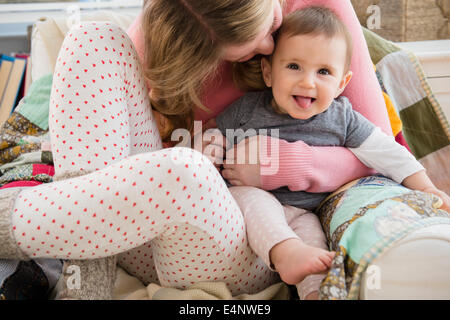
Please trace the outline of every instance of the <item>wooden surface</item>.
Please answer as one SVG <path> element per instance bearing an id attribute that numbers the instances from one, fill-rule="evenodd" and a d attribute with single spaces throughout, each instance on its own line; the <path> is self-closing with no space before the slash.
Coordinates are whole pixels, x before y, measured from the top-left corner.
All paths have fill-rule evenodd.
<path id="1" fill-rule="evenodd" d="M 449 25 L 450 11 L 450 0 L 351 0 L 357 14 L 360 22 L 363 26 L 368 27 L 367 22 L 371 15 L 367 10 L 370 5 L 377 5 L 380 9 L 380 29 L 370 29 L 374 32 L 386 39 L 397 42 L 433 40 L 442 39 L 450 39 Z"/>

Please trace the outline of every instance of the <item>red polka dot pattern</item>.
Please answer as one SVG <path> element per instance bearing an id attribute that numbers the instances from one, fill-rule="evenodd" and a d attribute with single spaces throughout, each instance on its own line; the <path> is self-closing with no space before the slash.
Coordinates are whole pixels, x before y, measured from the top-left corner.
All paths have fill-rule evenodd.
<path id="1" fill-rule="evenodd" d="M 56 175 L 82 171 L 91 173 L 73 178 L 25 189 L 20 194 L 13 213 L 13 232 L 22 250 L 30 256 L 68 259 L 91 259 L 120 254 L 119 263 L 146 283 L 158 281 L 163 285 L 183 288 L 197 281 L 225 281 L 234 294 L 258 291 L 279 280 L 253 252 L 248 244 L 243 216 L 220 175 L 210 161 L 195 150 L 183 148 L 161 149 L 161 141 L 151 113 L 141 69 L 131 42 L 122 30 L 106 23 L 90 22 L 71 30 L 64 42 L 56 68 L 50 108 L 50 127 Z"/>
<path id="2" fill-rule="evenodd" d="M 80 171 L 91 172 L 116 162 L 130 155 L 157 149 L 161 149 L 162 145 L 155 121 L 152 116 L 148 94 L 138 56 L 131 41 L 124 31 L 118 27 L 107 24 L 93 23 L 85 23 L 71 29 L 64 41 L 56 64 L 51 97 L 49 125 L 55 164 L 55 172 L 56 176 L 69 172 Z"/>

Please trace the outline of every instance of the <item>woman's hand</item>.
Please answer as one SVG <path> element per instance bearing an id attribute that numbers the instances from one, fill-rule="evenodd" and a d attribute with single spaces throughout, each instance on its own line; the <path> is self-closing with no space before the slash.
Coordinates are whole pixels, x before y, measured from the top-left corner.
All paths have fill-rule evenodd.
<path id="1" fill-rule="evenodd" d="M 252 186 L 260 188 L 262 184 L 261 183 L 260 163 L 259 154 L 259 141 L 258 136 L 253 136 L 242 141 L 226 152 L 226 157 L 224 165 L 224 169 L 222 172 L 222 176 L 228 180 L 232 185 L 239 186 Z"/>
<path id="2" fill-rule="evenodd" d="M 201 138 L 201 150 L 202 154 L 208 158 L 215 166 L 219 171 L 223 161 L 227 144 L 227 141 L 218 128 L 214 118 L 205 123 L 202 127 L 202 132 L 194 133 L 194 149 L 198 150 L 200 147 L 199 145 L 195 145 L 196 141 L 200 141 Z"/>

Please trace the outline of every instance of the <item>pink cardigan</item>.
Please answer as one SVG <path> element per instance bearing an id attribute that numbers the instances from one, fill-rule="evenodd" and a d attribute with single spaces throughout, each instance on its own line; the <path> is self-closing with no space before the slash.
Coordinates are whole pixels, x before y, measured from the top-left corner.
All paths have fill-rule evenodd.
<path id="1" fill-rule="evenodd" d="M 366 167 L 348 150 L 342 147 L 311 147 L 300 141 L 290 143 L 280 139 L 278 173 L 265 175 L 263 167 L 261 171 L 262 187 L 268 191 L 286 185 L 291 190 L 304 190 L 310 192 L 329 192 L 354 179 L 372 174 L 373 170 Z M 302 7 L 313 5 L 320 5 L 329 7 L 337 13 L 347 26 L 352 34 L 354 45 L 354 52 L 351 65 L 353 77 L 343 94 L 349 98 L 352 103 L 354 109 L 358 111 L 388 134 L 392 135 L 384 100 L 377 80 L 373 71 L 373 67 L 360 25 L 350 1 L 306 0 L 287 0 L 284 15 Z M 224 61 L 220 67 L 220 76 L 205 85 L 207 94 L 203 98 L 203 102 L 213 112 L 209 113 L 199 109 L 195 110 L 195 118 L 204 122 L 214 117 L 235 100 L 245 93 L 236 88 L 232 80 L 230 63 Z M 140 17 L 138 17 L 130 27 L 128 33 L 133 42 L 142 61 L 144 53 L 143 35 L 140 26 Z"/>

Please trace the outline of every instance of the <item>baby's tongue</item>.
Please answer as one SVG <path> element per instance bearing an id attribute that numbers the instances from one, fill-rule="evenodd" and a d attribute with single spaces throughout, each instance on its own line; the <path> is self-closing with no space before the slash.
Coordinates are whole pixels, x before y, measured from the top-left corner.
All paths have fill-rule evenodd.
<path id="1" fill-rule="evenodd" d="M 295 99 L 297 103 L 301 108 L 305 108 L 305 109 L 310 107 L 311 103 L 312 102 L 310 97 L 296 96 L 295 95 Z"/>

